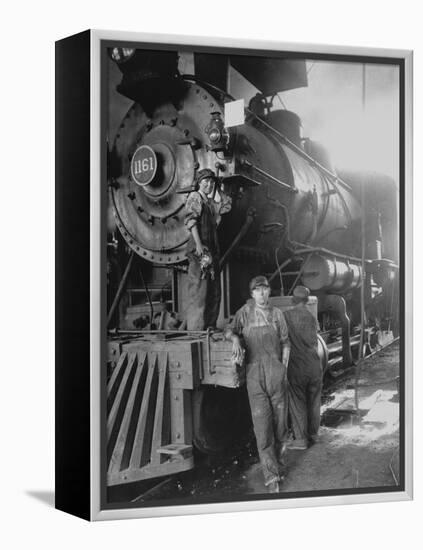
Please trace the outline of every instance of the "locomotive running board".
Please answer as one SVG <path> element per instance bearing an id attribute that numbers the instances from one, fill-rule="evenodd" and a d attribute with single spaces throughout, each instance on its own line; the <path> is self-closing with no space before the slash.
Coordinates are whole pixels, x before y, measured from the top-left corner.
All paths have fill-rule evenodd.
<path id="1" fill-rule="evenodd" d="M 189 470 L 193 467 L 191 421 L 191 401 L 192 377 L 185 370 L 170 362 L 168 351 L 147 351 L 138 346 L 134 349 L 122 352 L 114 369 L 107 388 L 107 484 L 110 486 L 144 480 Z"/>

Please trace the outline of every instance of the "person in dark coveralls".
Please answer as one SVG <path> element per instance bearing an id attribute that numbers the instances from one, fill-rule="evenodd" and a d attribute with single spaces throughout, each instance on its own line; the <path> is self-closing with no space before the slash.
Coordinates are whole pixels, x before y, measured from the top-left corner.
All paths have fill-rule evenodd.
<path id="1" fill-rule="evenodd" d="M 320 359 L 318 355 L 318 344 L 317 335 L 319 328 L 318 321 L 306 306 L 310 293 L 309 289 L 303 286 L 298 286 L 294 289 L 293 296 L 294 308 L 285 312 L 285 317 L 288 327 L 291 349 L 288 371 L 289 411 L 295 440 L 291 442 L 290 449 L 307 449 L 309 444 L 317 441 L 320 422 L 320 415 L 322 380 L 322 368 Z"/>
<path id="2" fill-rule="evenodd" d="M 257 446 L 264 477 L 264 482 L 270 492 L 279 492 L 279 483 L 283 478 L 284 468 L 283 455 L 285 450 L 287 435 L 287 370 L 290 346 L 287 327 L 282 311 L 269 305 L 270 288 L 267 278 L 263 276 L 257 276 L 250 281 L 250 292 L 253 299 L 249 301 L 237 311 L 232 322 L 225 331 L 225 337 L 233 342 L 233 354 L 235 362 L 242 362 L 243 347 L 241 337 L 245 346 L 246 376 L 247 388 Z"/>
<path id="3" fill-rule="evenodd" d="M 219 269 L 219 247 L 217 235 L 217 227 L 221 215 L 227 213 L 231 208 L 231 199 L 226 194 L 219 190 L 220 203 L 209 197 L 213 192 L 216 181 L 215 173 L 209 169 L 203 169 L 198 172 L 195 182 L 196 190 L 190 193 L 185 204 L 186 215 L 185 224 L 190 233 L 190 237 L 188 242 L 187 255 L 189 263 L 188 270 L 188 295 L 187 330 L 202 330 L 215 327 L 220 308 L 221 292 Z"/>

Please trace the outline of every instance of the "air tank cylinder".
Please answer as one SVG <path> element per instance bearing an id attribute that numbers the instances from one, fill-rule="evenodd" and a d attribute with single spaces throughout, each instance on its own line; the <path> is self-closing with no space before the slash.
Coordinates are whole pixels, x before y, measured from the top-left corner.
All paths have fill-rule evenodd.
<path id="1" fill-rule="evenodd" d="M 343 292 L 360 287 L 362 279 L 361 267 L 358 261 L 336 257 L 330 257 L 322 254 L 314 253 L 306 260 L 302 276 L 302 283 L 312 291 L 317 291 L 322 290 L 334 292 Z"/>

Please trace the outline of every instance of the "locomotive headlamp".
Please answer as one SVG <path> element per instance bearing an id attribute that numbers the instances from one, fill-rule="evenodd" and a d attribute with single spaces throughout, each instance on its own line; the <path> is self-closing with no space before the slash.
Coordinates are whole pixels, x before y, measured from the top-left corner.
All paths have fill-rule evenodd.
<path id="1" fill-rule="evenodd" d="M 212 144 L 217 144 L 220 140 L 222 136 L 220 130 L 216 128 L 215 128 L 210 131 L 209 136 L 210 142 L 214 143 Z"/>
<path id="2" fill-rule="evenodd" d="M 209 138 L 210 144 L 210 149 L 213 151 L 222 151 L 226 149 L 229 141 L 229 134 L 224 125 L 224 121 L 220 112 L 212 112 L 211 115 L 211 119 L 208 125 L 205 130 Z"/>
<path id="3" fill-rule="evenodd" d="M 116 47 L 111 50 L 110 55 L 111 59 L 116 62 L 119 63 L 125 62 L 133 56 L 135 52 L 135 48 L 126 48 Z"/>

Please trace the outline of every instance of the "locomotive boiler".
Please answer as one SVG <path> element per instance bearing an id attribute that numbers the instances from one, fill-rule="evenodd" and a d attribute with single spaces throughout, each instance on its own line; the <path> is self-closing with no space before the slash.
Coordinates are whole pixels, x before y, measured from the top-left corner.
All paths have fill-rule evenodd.
<path id="1" fill-rule="evenodd" d="M 189 234 L 185 224 L 185 204 L 198 171 L 207 167 L 215 172 L 219 181 L 214 198 L 218 203 L 222 191 L 233 199 L 230 213 L 222 217 L 218 230 L 221 255 L 219 268 L 223 291 L 217 328 L 222 328 L 248 297 L 248 281 L 257 274 L 266 274 L 272 283 L 272 302 L 283 310 L 290 307 L 292 289 L 301 282 L 314 294 L 310 305 L 322 328 L 318 341 L 324 369 L 349 366 L 361 354 L 383 343 L 398 332 L 397 248 L 396 189 L 393 181 L 381 175 L 337 173 L 323 147 L 301 135 L 301 121 L 293 111 L 272 109 L 272 99 L 279 91 L 307 85 L 304 60 L 266 60 L 227 55 L 194 55 L 194 74 L 182 74 L 179 53 L 115 48 L 110 53 L 122 76 L 117 91 L 133 102 L 122 119 L 108 155 L 109 222 L 109 282 L 108 483 L 112 486 L 193 468 L 193 445 L 205 452 L 220 452 L 250 425 L 241 367 L 231 363 L 231 346 L 215 331 L 186 332 L 187 300 L 186 250 Z M 241 120 L 231 126 L 225 122 L 237 105 L 228 91 L 228 74 L 233 69 L 252 85 Z"/>

